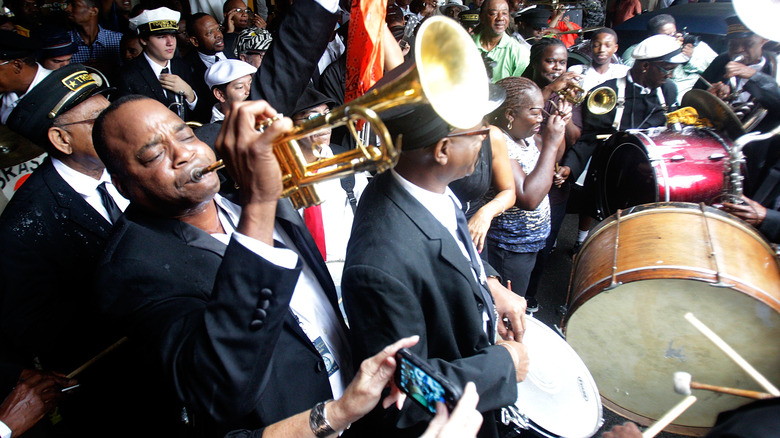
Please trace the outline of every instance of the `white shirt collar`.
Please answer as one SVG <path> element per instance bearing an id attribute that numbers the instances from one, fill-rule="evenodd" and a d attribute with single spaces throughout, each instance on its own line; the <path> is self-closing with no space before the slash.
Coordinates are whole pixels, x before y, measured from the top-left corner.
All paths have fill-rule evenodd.
<path id="1" fill-rule="evenodd" d="M 227 59 L 223 52 L 220 51 L 213 55 L 207 55 L 199 51 L 197 51 L 198 56 L 207 68 L 211 67 L 215 62 L 215 55 L 221 61 L 225 60 Z"/>
<path id="2" fill-rule="evenodd" d="M 640 89 L 640 94 L 644 95 L 649 94 L 651 94 L 653 90 L 649 88 L 643 86 L 639 84 L 634 81 L 630 72 L 630 70 L 627 74 L 628 81 L 638 88 Z"/>
<path id="3" fill-rule="evenodd" d="M 163 68 L 168 67 L 169 69 L 169 73 L 173 73 L 170 66 L 170 60 L 167 60 L 165 65 L 163 67 L 149 57 L 146 52 L 143 52 L 143 55 L 149 64 L 153 71 L 156 77 L 160 76 Z"/>
<path id="4" fill-rule="evenodd" d="M 215 104 L 212 108 L 211 117 L 210 123 L 219 122 L 217 121 L 222 121 L 225 119 L 225 115 L 217 108 L 219 104 Z"/>
<path id="5" fill-rule="evenodd" d="M 71 168 L 56 158 L 51 157 L 52 163 L 55 169 L 65 182 L 99 213 L 110 222 L 110 217 L 102 201 L 100 194 L 97 190 L 98 185 L 104 182 L 106 183 L 106 189 L 113 199 L 119 208 L 123 211 L 128 207 L 129 201 L 120 194 L 112 183 L 111 178 L 107 171 L 104 169 L 99 180 L 93 178 Z"/>
<path id="6" fill-rule="evenodd" d="M 457 220 L 455 208 L 461 208 L 461 204 L 448 186 L 443 194 L 432 192 L 422 188 L 412 183 L 404 178 L 394 170 L 391 170 L 392 175 L 396 180 L 408 193 L 422 204 L 451 234 L 456 235 L 457 231 Z"/>

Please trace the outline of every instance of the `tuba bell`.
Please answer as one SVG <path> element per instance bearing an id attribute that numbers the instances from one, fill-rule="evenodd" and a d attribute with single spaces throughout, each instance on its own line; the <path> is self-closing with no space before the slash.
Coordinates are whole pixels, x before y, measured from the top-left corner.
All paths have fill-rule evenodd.
<path id="1" fill-rule="evenodd" d="M 485 116 L 480 110 L 488 99 L 489 88 L 487 74 L 479 52 L 468 33 L 457 22 L 446 17 L 439 16 L 427 19 L 419 28 L 414 45 L 414 64 L 393 81 L 374 89 L 325 115 L 307 121 L 279 139 L 274 144 L 274 152 L 282 171 L 283 187 L 282 197 L 289 197 L 296 209 L 321 203 L 312 184 L 362 171 L 383 172 L 395 166 L 399 158 L 401 137 L 393 140 L 378 114 L 388 110 L 408 105 L 429 104 L 444 121 L 457 128 L 468 128 L 477 124 Z M 297 141 L 327 129 L 345 125 L 358 144 L 355 149 L 319 161 L 307 162 Z M 379 146 L 364 144 L 359 137 L 356 126 L 359 121 L 366 121 L 379 138 Z M 221 160 L 203 169 L 194 169 L 192 180 L 199 180 L 205 173 L 221 168 Z"/>

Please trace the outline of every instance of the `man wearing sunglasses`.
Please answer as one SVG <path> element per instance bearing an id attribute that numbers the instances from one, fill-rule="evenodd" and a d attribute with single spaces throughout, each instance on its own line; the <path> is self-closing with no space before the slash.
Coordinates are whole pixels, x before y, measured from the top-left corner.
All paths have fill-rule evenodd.
<path id="1" fill-rule="evenodd" d="M 501 286 L 493 269 L 482 263 L 470 236 L 460 204 L 447 184 L 473 173 L 488 128 L 480 123 L 467 129 L 455 129 L 437 115 L 428 104 L 410 109 L 406 108 L 381 116 L 392 138 L 402 135 L 402 151 L 396 168 L 374 177 L 364 192 L 356 212 L 342 280 L 343 300 L 352 335 L 353 362 L 357 363 L 381 350 L 386 340 L 404 333 L 420 334 L 421 341 L 411 349 L 455 385 L 461 387 L 471 380 L 475 383 L 482 402 L 478 408 L 484 419 L 479 437 L 497 437 L 496 412 L 499 408 L 517 402 L 516 383 L 526 376 L 528 361 L 526 349 L 521 342 L 524 326 L 525 301 Z M 401 412 L 377 409 L 352 427 L 356 436 L 389 437 L 418 437 L 430 418 L 423 408 L 408 400 Z M 497 334 L 508 340 L 496 343 Z"/>
<path id="2" fill-rule="evenodd" d="M 665 35 L 654 35 L 641 42 L 633 51 L 634 64 L 625 77 L 612 79 L 601 84 L 614 90 L 618 101 L 617 106 L 605 114 L 595 114 L 584 104 L 582 110 L 583 128 L 581 137 L 564 156 L 555 182 L 559 184 L 571 177 L 573 181 L 578 179 L 585 169 L 598 144 L 597 136 L 632 129 L 644 129 L 666 125 L 666 114 L 677 100 L 677 87 L 670 79 L 677 65 L 687 62 L 688 57 L 683 54 L 680 41 L 673 36 Z"/>

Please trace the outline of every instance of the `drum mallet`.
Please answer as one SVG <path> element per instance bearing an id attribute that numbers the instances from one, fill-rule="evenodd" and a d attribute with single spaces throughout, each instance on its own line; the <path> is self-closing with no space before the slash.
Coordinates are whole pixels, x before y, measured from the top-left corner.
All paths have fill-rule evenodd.
<path id="1" fill-rule="evenodd" d="M 774 396 L 780 396 L 780 391 L 732 348 L 721 338 L 716 333 L 695 317 L 692 313 L 688 312 L 684 316 L 691 324 L 711 341 L 748 374 L 761 386 L 769 393 Z"/>
<path id="2" fill-rule="evenodd" d="M 726 387 L 719 386 L 700 383 L 692 380 L 691 374 L 686 372 L 674 372 L 674 388 L 676 392 L 682 395 L 691 395 L 691 389 L 704 390 L 727 394 L 754 399 L 762 399 L 775 398 L 771 394 L 763 392 Z"/>
<path id="3" fill-rule="evenodd" d="M 693 395 L 688 395 L 663 416 L 654 424 L 647 429 L 642 434 L 642 438 L 652 438 L 660 432 L 693 404 L 698 399 Z"/>
<path id="4" fill-rule="evenodd" d="M 83 371 L 89 367 L 109 353 L 121 345 L 129 339 L 125 336 L 110 346 L 88 361 L 66 376 L 69 379 L 73 379 Z"/>

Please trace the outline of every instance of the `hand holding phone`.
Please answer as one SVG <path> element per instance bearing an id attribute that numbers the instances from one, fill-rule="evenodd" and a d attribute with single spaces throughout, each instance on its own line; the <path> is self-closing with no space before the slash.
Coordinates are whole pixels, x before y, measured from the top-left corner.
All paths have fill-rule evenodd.
<path id="1" fill-rule="evenodd" d="M 396 386 L 409 396 L 413 400 L 425 409 L 432 415 L 436 414 L 436 401 L 443 402 L 451 413 L 462 394 L 462 389 L 453 384 L 429 366 L 426 362 L 406 348 L 402 348 L 396 355 L 397 364 L 395 376 Z"/>

